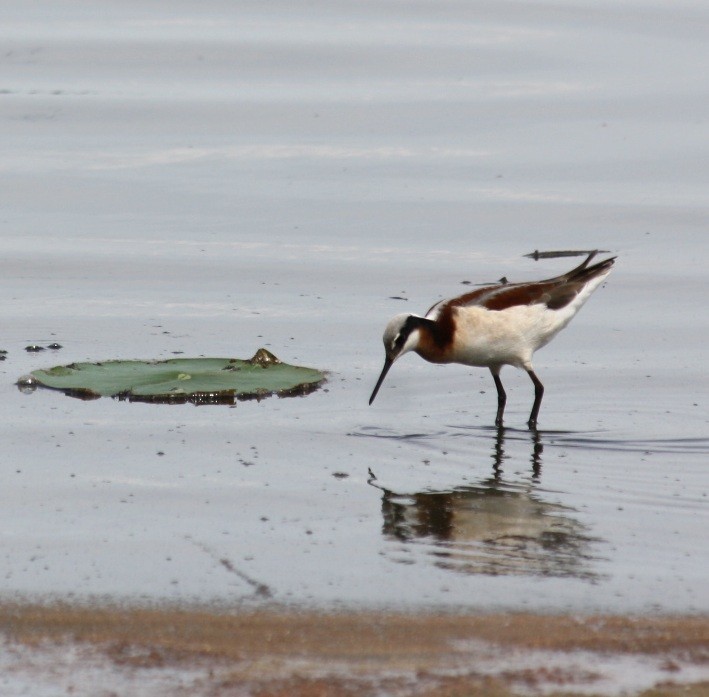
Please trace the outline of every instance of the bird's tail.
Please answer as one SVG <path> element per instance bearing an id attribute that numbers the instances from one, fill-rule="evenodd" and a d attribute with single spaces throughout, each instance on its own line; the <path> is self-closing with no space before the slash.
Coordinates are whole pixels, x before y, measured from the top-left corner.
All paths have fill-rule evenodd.
<path id="1" fill-rule="evenodd" d="M 608 271 L 613 266 L 614 262 L 617 257 L 611 257 L 604 260 L 593 265 L 588 266 L 592 259 L 598 254 L 598 249 L 590 252 L 585 260 L 581 264 L 565 274 L 566 281 L 586 281 L 591 279 Z"/>

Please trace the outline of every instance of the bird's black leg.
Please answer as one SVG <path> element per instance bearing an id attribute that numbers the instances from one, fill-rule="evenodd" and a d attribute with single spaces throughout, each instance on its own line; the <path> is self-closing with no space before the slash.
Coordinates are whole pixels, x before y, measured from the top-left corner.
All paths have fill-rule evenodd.
<path id="1" fill-rule="evenodd" d="M 502 384 L 498 373 L 491 371 L 497 391 L 498 401 L 498 407 L 495 422 L 495 424 L 498 428 L 503 426 L 503 414 L 506 403 L 506 394 Z"/>
<path id="2" fill-rule="evenodd" d="M 527 372 L 535 386 L 535 397 L 531 413 L 528 422 L 528 427 L 531 429 L 537 429 L 537 419 L 544 391 L 544 386 L 536 375 L 532 369 L 527 370 Z"/>

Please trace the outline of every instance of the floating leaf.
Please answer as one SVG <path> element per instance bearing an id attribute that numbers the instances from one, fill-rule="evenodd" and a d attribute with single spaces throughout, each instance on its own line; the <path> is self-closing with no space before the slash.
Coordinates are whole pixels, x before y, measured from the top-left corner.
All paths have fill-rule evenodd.
<path id="1" fill-rule="evenodd" d="M 160 361 L 118 360 L 95 363 L 75 363 L 32 372 L 31 376 L 19 380 L 17 385 L 21 387 L 34 378 L 39 386 L 60 390 L 71 396 L 86 399 L 94 399 L 105 396 L 132 401 L 160 403 L 231 404 L 237 400 L 260 399 L 274 394 L 282 397 L 304 395 L 318 389 L 325 380 L 325 373 L 316 369 L 290 365 L 282 362 L 263 347 L 249 360 L 222 358 L 178 358 Z"/>

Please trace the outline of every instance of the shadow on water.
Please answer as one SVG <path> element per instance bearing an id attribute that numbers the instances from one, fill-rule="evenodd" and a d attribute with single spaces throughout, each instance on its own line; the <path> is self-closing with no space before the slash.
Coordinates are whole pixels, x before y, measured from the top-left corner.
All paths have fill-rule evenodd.
<path id="1" fill-rule="evenodd" d="M 539 432 L 527 433 L 531 448 L 529 458 L 531 477 L 525 484 L 506 482 L 502 466 L 508 459 L 505 449 L 505 429 L 499 429 L 493 439 L 491 474 L 474 484 L 438 491 L 430 490 L 412 493 L 400 493 L 381 486 L 370 469 L 369 484 L 382 492 L 383 535 L 389 542 L 400 543 L 389 547 L 386 553 L 397 562 L 414 564 L 421 559 L 413 553 L 423 551 L 425 559 L 439 568 L 466 574 L 521 575 L 552 577 L 570 577 L 593 581 L 602 577 L 594 571 L 594 564 L 601 559 L 593 553 L 593 548 L 603 541 L 590 535 L 588 527 L 574 517 L 575 509 L 545 501 L 537 489 L 542 465 L 543 444 Z"/>

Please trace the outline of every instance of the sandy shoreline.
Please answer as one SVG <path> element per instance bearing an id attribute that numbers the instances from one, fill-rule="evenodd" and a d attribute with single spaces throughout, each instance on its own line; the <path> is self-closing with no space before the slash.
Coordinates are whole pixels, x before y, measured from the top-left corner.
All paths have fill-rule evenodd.
<path id="1" fill-rule="evenodd" d="M 178 609 L 100 608 L 6 604 L 0 607 L 0 630 L 5 638 L 2 665 L 6 694 L 21 694 L 19 686 L 51 684 L 85 695 L 99 684 L 109 694 L 184 695 L 328 695 L 339 696 L 388 694 L 436 697 L 464 695 L 583 694 L 704 695 L 709 689 L 709 620 L 703 616 L 547 615 L 516 613 L 470 614 L 322 613 L 280 609 L 263 609 L 224 614 Z"/>

